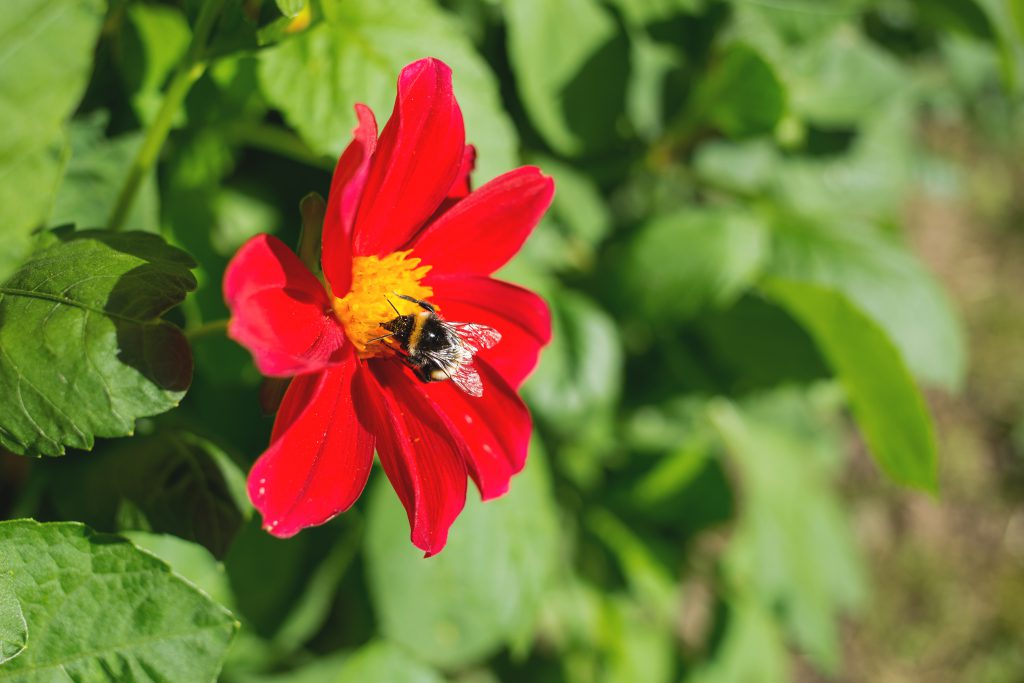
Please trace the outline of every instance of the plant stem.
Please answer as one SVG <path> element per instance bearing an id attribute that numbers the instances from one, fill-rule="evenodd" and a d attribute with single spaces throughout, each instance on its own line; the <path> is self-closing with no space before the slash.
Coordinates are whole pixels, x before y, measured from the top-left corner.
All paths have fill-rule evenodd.
<path id="1" fill-rule="evenodd" d="M 185 330 L 185 334 L 190 343 L 194 343 L 198 339 L 214 334 L 226 331 L 228 324 L 228 319 L 219 319 L 204 323 L 195 327 L 191 328 Z"/>
<path id="2" fill-rule="evenodd" d="M 154 165 L 167 138 L 174 119 L 191 87 L 203 74 L 207 65 L 203 55 L 214 24 L 227 0 L 205 0 L 201 7 L 189 49 L 179 65 L 165 94 L 160 108 L 150 126 L 131 166 L 108 222 L 108 228 L 112 231 L 118 231 L 123 228 L 143 180 Z"/>

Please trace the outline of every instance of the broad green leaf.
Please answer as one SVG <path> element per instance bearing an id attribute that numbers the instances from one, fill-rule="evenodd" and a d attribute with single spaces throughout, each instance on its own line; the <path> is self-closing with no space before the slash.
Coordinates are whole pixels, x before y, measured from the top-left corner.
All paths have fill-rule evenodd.
<path id="1" fill-rule="evenodd" d="M 768 188 L 771 184 L 780 162 L 780 153 L 769 139 L 758 138 L 742 141 L 713 140 L 702 145 L 697 149 L 694 160 L 694 168 L 701 180 L 714 186 L 741 195 L 756 194 Z"/>
<path id="2" fill-rule="evenodd" d="M 95 528 L 114 531 L 140 530 L 171 534 L 199 543 L 220 559 L 224 555 L 251 510 L 246 494 L 244 475 L 231 458 L 213 443 L 189 433 L 167 431 L 107 445 L 91 454 L 77 454 L 51 468 L 53 504 L 65 517 L 80 520 Z"/>
<path id="3" fill-rule="evenodd" d="M 767 228 L 755 215 L 737 208 L 689 209 L 655 219 L 641 229 L 631 245 L 624 272 L 624 284 L 629 296 L 649 318 L 659 320 L 663 318 L 685 319 L 705 307 L 725 306 L 731 303 L 758 277 L 765 263 L 769 243 Z"/>
<path id="4" fill-rule="evenodd" d="M 386 479 L 378 477 L 371 496 L 365 546 L 368 583 L 382 634 L 428 663 L 448 668 L 462 667 L 495 652 L 502 645 L 530 630 L 538 614 L 542 593 L 549 584 L 559 549 L 558 527 L 544 462 L 534 449 L 524 471 L 512 479 L 510 492 L 500 499 L 481 503 L 471 490 L 466 508 L 452 527 L 446 548 L 436 556 L 428 559 L 409 543 L 408 518 Z"/>
<path id="5" fill-rule="evenodd" d="M 14 574 L 9 568 L 0 566 L 0 667 L 22 653 L 27 646 L 28 634 L 27 624 L 14 588 Z"/>
<path id="6" fill-rule="evenodd" d="M 737 43 L 730 46 L 704 75 L 692 97 L 682 125 L 686 131 L 700 124 L 711 125 L 730 137 L 742 137 L 771 132 L 785 111 L 787 94 L 773 68 L 758 51 L 748 45 Z"/>
<path id="7" fill-rule="evenodd" d="M 646 141 L 655 141 L 663 132 L 665 121 L 666 80 L 673 71 L 679 69 L 685 60 L 676 47 L 655 41 L 642 29 L 633 29 L 630 33 L 630 49 L 631 71 L 626 98 L 626 109 L 638 137 Z"/>
<path id="8" fill-rule="evenodd" d="M 931 24 L 935 29 L 945 32 L 949 31 L 963 33 L 982 40 L 995 41 L 996 34 L 989 16 L 981 6 L 973 0 L 915 0 L 914 4 L 919 20 Z M 1007 3 L 1011 8 L 1015 0 L 1011 0 Z"/>
<path id="9" fill-rule="evenodd" d="M 831 0 L 824 2 L 817 0 L 772 0 L 768 2 L 751 2 L 747 0 L 729 0 L 737 15 L 736 20 L 744 37 L 750 37 L 751 33 L 774 34 L 788 42 L 798 42 L 819 37 L 843 23 L 855 20 L 873 0 Z"/>
<path id="10" fill-rule="evenodd" d="M 865 580 L 852 531 L 833 483 L 844 448 L 841 423 L 823 410 L 813 407 L 809 399 L 790 389 L 767 394 L 738 408 L 723 401 L 710 406 L 711 421 L 720 432 L 744 495 L 739 520 L 724 557 L 726 573 L 732 586 L 748 591 L 767 608 L 780 607 L 781 618 L 792 638 L 824 669 L 834 673 L 839 663 L 840 647 L 839 618 L 863 604 Z"/>
<path id="11" fill-rule="evenodd" d="M 772 278 L 762 286 L 766 294 L 798 319 L 815 340 L 845 388 L 852 411 L 876 460 L 889 477 L 899 483 L 933 491 L 937 484 L 936 445 L 934 429 L 923 399 L 899 352 L 880 327 L 853 301 L 840 291 L 817 283 Z"/>
<path id="12" fill-rule="evenodd" d="M 508 33 L 508 54 L 519 93 L 532 122 L 555 151 L 565 155 L 577 155 L 589 144 L 608 143 L 600 138 L 614 131 L 614 120 L 620 110 L 625 84 L 625 59 L 613 58 L 617 28 L 612 15 L 597 0 L 507 0 L 503 3 Z M 566 31 L 571 28 L 572 39 L 566 39 Z"/>
<path id="13" fill-rule="evenodd" d="M 504 112 L 494 76 L 452 17 L 425 0 L 324 0 L 324 21 L 312 28 L 260 53 L 259 72 L 261 86 L 271 105 L 281 110 L 288 121 L 317 152 L 337 154 L 349 143 L 355 123 L 354 104 L 361 101 L 371 107 L 382 127 L 392 111 L 398 74 L 405 65 L 423 57 L 436 56 L 453 68 L 455 93 L 464 114 L 468 142 L 478 146 L 478 167 L 473 179 L 479 184 L 515 166 L 517 137 L 509 119 Z"/>
<path id="14" fill-rule="evenodd" d="M 54 207 L 47 222 L 51 225 L 75 224 L 89 229 L 106 225 L 142 139 L 141 133 L 130 133 L 108 139 L 104 133 L 109 117 L 103 112 L 80 119 L 73 120 L 69 128 L 70 158 L 62 181 L 56 195 Z M 155 174 L 149 173 L 141 186 L 126 223 L 127 229 L 158 233 L 160 229 L 160 209 Z"/>
<path id="15" fill-rule="evenodd" d="M 866 314 L 885 332 L 901 353 L 905 363 L 914 374 L 924 380 L 953 391 L 962 384 L 967 364 L 964 333 L 944 293 L 934 279 L 907 250 L 869 225 L 845 223 L 834 225 L 792 218 L 779 220 L 775 230 L 774 249 L 770 272 L 782 278 L 804 280 L 835 289 Z"/>
<path id="16" fill-rule="evenodd" d="M 82 96 L 90 75 L 93 49 L 98 38 L 106 6 L 105 0 L 8 0 L 0 14 L 0 155 L 0 239 L 4 245 L 0 252 L 0 279 L 7 277 L 30 248 L 29 233 L 42 223 L 48 214 L 63 166 L 64 146 L 63 126 Z"/>
<path id="17" fill-rule="evenodd" d="M 181 301 L 197 284 L 189 270 L 194 264 L 190 256 L 151 234 L 64 230 L 44 235 L 32 257 L 0 287 L 0 395 L 4 396 L 4 409 L 0 413 L 0 446 L 22 454 L 62 455 L 67 447 L 90 449 L 96 436 L 111 437 L 132 434 L 135 418 L 162 413 L 178 404 L 190 382 L 192 367 L 190 347 L 179 329 L 158 317 Z"/>
<path id="18" fill-rule="evenodd" d="M 0 681 L 27 683 L 61 680 L 201 683 L 215 680 L 237 624 L 231 614 L 173 573 L 167 565 L 119 537 L 97 533 L 78 523 L 41 524 L 28 519 L 0 523 L 0 572 L 13 572 L 15 593 L 23 611 L 30 636 L 24 653 L 0 667 Z"/>
<path id="19" fill-rule="evenodd" d="M 670 19 L 681 14 L 695 14 L 705 6 L 705 0 L 611 0 L 611 4 L 617 7 L 626 19 L 632 23 L 639 25 L 647 24 Z"/>
<path id="20" fill-rule="evenodd" d="M 121 534 L 137 547 L 150 553 L 169 565 L 174 572 L 189 581 L 220 605 L 233 609 L 234 599 L 224 568 L 207 549 L 199 545 L 171 535 L 141 531 L 129 531 Z"/>

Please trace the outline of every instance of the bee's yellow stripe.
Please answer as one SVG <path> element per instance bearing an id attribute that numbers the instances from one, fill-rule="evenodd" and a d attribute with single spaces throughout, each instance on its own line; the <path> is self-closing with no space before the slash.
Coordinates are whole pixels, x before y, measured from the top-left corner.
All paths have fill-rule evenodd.
<path id="1" fill-rule="evenodd" d="M 426 322 L 429 317 L 429 313 L 423 312 L 417 314 L 414 319 L 413 325 L 407 345 L 407 353 L 414 354 L 421 338 L 423 329 Z"/>

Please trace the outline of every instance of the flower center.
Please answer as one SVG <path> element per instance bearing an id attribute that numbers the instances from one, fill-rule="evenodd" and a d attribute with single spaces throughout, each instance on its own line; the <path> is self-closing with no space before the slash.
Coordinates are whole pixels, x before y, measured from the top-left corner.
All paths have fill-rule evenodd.
<path id="1" fill-rule="evenodd" d="M 398 297 L 399 294 L 423 300 L 429 299 L 433 294 L 433 289 L 420 283 L 429 270 L 431 266 L 420 266 L 420 259 L 408 257 L 411 251 L 399 251 L 382 257 L 372 256 L 358 256 L 353 258 L 351 290 L 343 297 L 333 299 L 334 312 L 343 325 L 347 336 L 361 358 L 392 355 L 391 349 L 384 343 L 370 341 L 388 333 L 379 325 L 396 317 L 395 308 L 402 315 L 412 314 L 422 310 L 414 303 Z"/>

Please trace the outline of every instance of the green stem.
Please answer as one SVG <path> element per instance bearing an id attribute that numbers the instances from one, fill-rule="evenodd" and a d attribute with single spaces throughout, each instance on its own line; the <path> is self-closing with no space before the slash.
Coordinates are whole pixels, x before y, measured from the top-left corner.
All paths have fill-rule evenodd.
<path id="1" fill-rule="evenodd" d="M 227 0 L 205 0 L 201 7 L 189 49 L 176 71 L 166 92 L 160 108 L 149 127 L 133 162 L 108 222 L 108 228 L 112 231 L 118 231 L 123 228 L 142 182 L 155 163 L 166 140 L 174 119 L 191 87 L 203 74 L 207 65 L 202 57 L 215 22 Z"/>
<path id="2" fill-rule="evenodd" d="M 226 318 L 207 322 L 195 327 L 187 329 L 185 331 L 186 338 L 192 343 L 201 338 L 214 334 L 226 331 L 229 322 Z"/>

